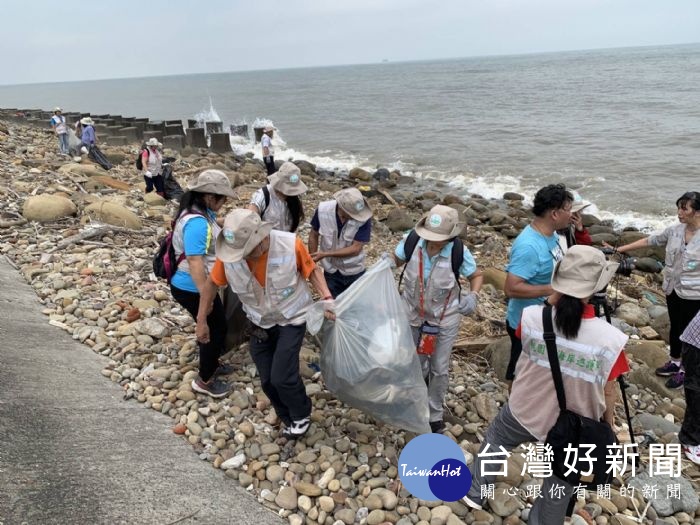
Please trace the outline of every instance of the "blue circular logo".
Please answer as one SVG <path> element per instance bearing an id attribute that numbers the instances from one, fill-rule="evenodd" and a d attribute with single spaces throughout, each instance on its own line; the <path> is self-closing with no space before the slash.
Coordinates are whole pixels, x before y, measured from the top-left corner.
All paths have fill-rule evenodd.
<path id="1" fill-rule="evenodd" d="M 472 476 L 466 464 L 466 459 L 462 450 L 456 443 L 446 436 L 439 434 L 431 433 L 417 436 L 406 445 L 400 454 L 398 468 L 400 479 L 407 490 L 414 496 L 427 501 L 457 501 L 466 495 L 472 483 Z"/>

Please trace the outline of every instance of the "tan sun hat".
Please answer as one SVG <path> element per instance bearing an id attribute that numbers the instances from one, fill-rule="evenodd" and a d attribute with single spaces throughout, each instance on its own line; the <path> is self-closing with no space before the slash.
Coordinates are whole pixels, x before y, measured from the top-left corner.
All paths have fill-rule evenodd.
<path id="1" fill-rule="evenodd" d="M 230 197 L 237 197 L 231 186 L 231 182 L 224 172 L 213 169 L 209 169 L 200 173 L 195 184 L 188 187 L 189 191 L 197 191 L 203 193 L 208 193 Z"/>
<path id="2" fill-rule="evenodd" d="M 618 263 L 607 261 L 604 254 L 600 251 L 590 246 L 582 245 L 574 245 L 569 248 L 563 258 L 555 264 L 551 285 L 554 290 L 563 294 L 581 299 L 586 298 L 603 289 L 614 275 L 619 265 Z"/>
<path id="3" fill-rule="evenodd" d="M 425 215 L 419 220 L 415 227 L 416 233 L 422 238 L 429 241 L 442 241 L 449 240 L 459 235 L 463 230 L 465 223 L 459 221 L 459 215 L 458 211 L 450 207 L 442 205 L 436 205 Z"/>
<path id="4" fill-rule="evenodd" d="M 579 193 L 575 191 L 570 191 L 573 195 L 574 199 L 572 203 L 571 212 L 575 213 L 579 212 L 588 207 L 591 206 L 592 203 L 584 200 Z"/>
<path id="5" fill-rule="evenodd" d="M 240 261 L 248 255 L 268 236 L 274 225 L 273 223 L 262 221 L 258 214 L 248 209 L 235 209 L 225 217 L 223 228 L 216 239 L 216 257 L 224 262 L 231 263 Z"/>
<path id="6" fill-rule="evenodd" d="M 61 112 L 62 112 L 62 108 L 60 107 L 55 107 L 53 111 L 54 113 Z"/>
<path id="7" fill-rule="evenodd" d="M 80 122 L 83 125 L 93 125 L 94 123 L 91 117 L 85 117 L 81 119 Z"/>
<path id="8" fill-rule="evenodd" d="M 147 146 L 153 146 L 160 147 L 163 145 L 155 137 L 151 137 L 146 143 Z"/>
<path id="9" fill-rule="evenodd" d="M 271 188 L 287 196 L 297 196 L 305 193 L 308 189 L 301 179 L 301 172 L 299 168 L 291 162 L 284 162 L 278 171 L 268 177 Z"/>
<path id="10" fill-rule="evenodd" d="M 333 197 L 336 201 L 339 207 L 348 215 L 352 218 L 360 222 L 365 222 L 372 217 L 372 211 L 368 202 L 357 188 L 346 188 L 335 193 Z"/>

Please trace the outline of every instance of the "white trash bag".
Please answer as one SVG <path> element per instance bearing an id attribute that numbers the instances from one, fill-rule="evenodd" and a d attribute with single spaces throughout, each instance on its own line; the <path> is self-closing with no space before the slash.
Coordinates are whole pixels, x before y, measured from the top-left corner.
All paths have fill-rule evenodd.
<path id="1" fill-rule="evenodd" d="M 322 305 L 317 303 L 307 312 L 307 328 L 311 334 L 319 333 L 322 343 L 320 363 L 324 381 L 331 392 L 343 402 L 393 426 L 419 433 L 430 433 L 429 420 L 428 395 L 407 316 L 388 262 L 380 260 L 347 290 L 336 298 L 335 322 L 324 320 Z"/>

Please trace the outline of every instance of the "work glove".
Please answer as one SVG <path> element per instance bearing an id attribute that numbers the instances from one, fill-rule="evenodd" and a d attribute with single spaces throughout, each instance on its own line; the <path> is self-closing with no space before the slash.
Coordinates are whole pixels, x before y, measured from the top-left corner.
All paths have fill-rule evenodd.
<path id="1" fill-rule="evenodd" d="M 83 154 L 87 154 L 89 153 L 88 149 L 84 146 L 83 145 L 80 149 L 80 150 Z"/>
<path id="2" fill-rule="evenodd" d="M 145 172 L 145 177 L 150 178 L 154 177 L 153 176 L 152 172 L 148 171 Z"/>
<path id="3" fill-rule="evenodd" d="M 384 252 L 379 256 L 382 261 L 386 260 L 389 264 L 391 269 L 395 269 L 397 267 L 396 264 L 394 256 L 388 252 Z"/>
<path id="4" fill-rule="evenodd" d="M 458 308 L 458 312 L 463 315 L 468 315 L 474 312 L 478 304 L 478 296 L 476 292 L 471 292 L 461 298 Z"/>
<path id="5" fill-rule="evenodd" d="M 321 303 L 323 307 L 324 312 L 328 311 L 330 312 L 334 312 L 335 310 L 336 305 L 335 300 L 331 298 L 332 299 L 326 299 L 321 301 Z"/>

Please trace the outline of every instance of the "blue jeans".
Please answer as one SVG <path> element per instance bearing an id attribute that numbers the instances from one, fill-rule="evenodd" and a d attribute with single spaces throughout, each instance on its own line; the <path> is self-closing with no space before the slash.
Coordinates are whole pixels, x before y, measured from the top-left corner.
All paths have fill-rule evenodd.
<path id="1" fill-rule="evenodd" d="M 68 154 L 69 152 L 69 147 L 68 134 L 66 133 L 65 133 L 58 134 L 59 149 L 61 154 Z"/>

